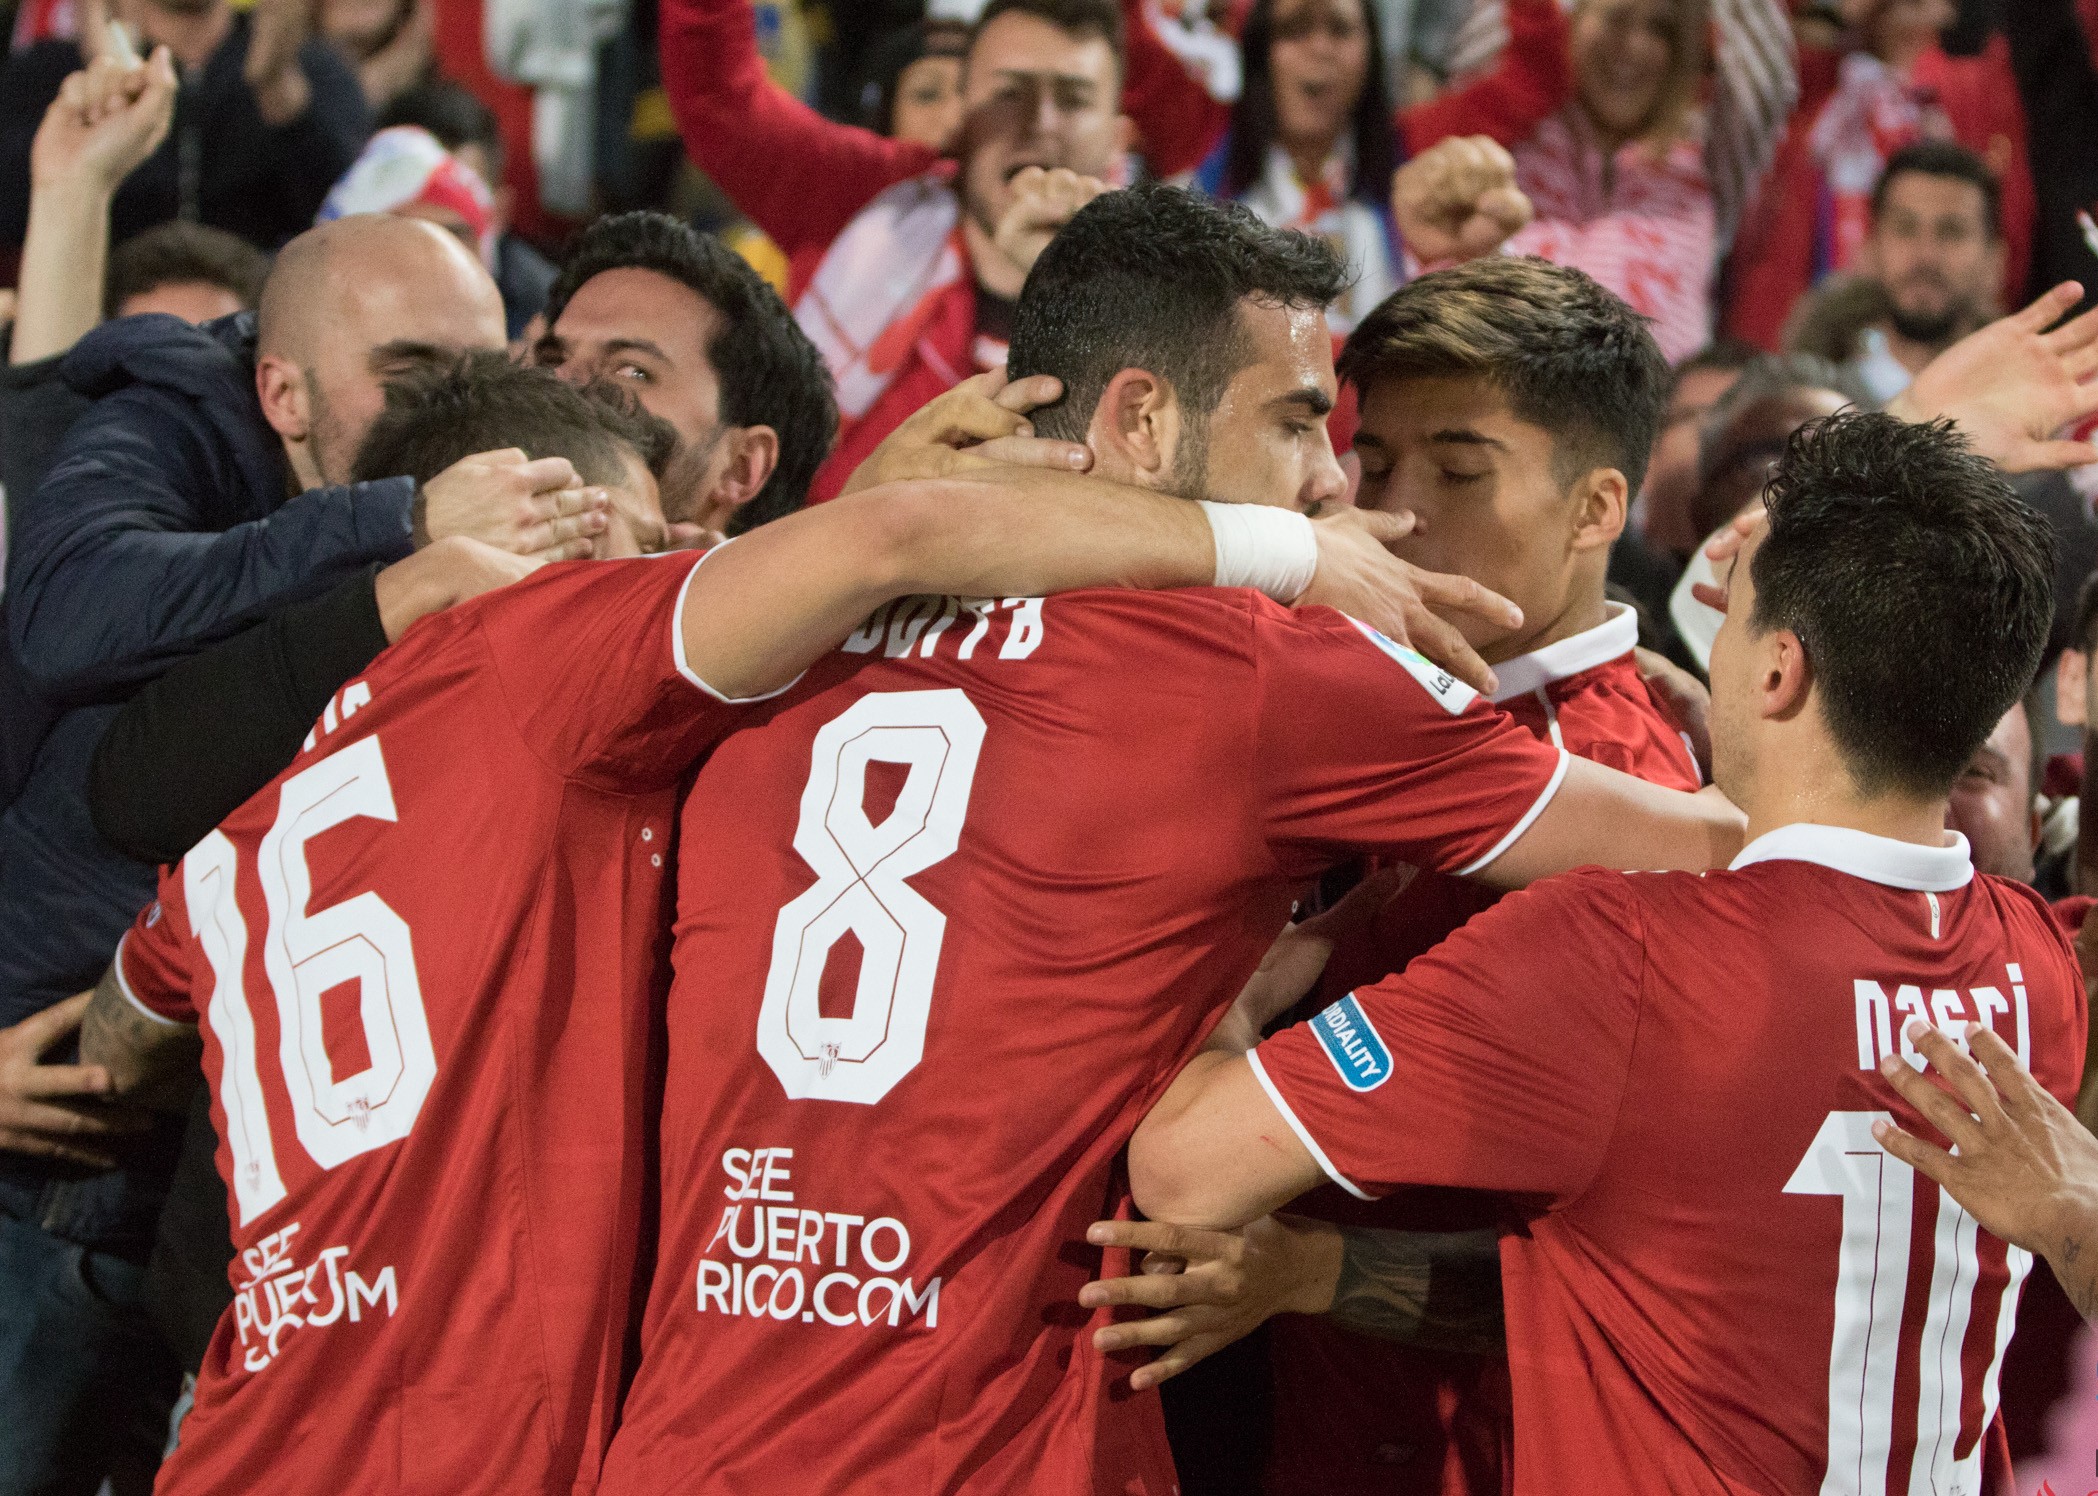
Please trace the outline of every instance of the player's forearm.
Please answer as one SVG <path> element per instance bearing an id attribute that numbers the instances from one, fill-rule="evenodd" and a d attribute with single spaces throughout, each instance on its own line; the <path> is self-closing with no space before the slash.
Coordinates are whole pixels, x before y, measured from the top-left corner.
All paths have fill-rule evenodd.
<path id="1" fill-rule="evenodd" d="M 1506 1344 L 1497 1234 L 1490 1230 L 1450 1233 L 1328 1227 L 1323 1234 L 1302 1239 L 1298 1250 L 1306 1252 L 1313 1300 L 1327 1300 L 1326 1317 L 1352 1330 L 1426 1349 L 1480 1353 L 1496 1352 Z"/>
<path id="2" fill-rule="evenodd" d="M 99 981 L 83 1017 L 79 1043 L 81 1063 L 104 1067 L 111 1080 L 110 1099 L 127 1101 L 135 1105 L 179 1110 L 188 1104 L 187 1079 L 194 1071 L 200 1043 L 195 1027 L 158 1020 L 144 1012 L 121 992 L 114 964 Z"/>
<path id="3" fill-rule="evenodd" d="M 1090 586 L 1160 587 L 1205 584 L 1215 579 L 1215 549 L 1203 510 L 1191 503 L 1075 477 L 1051 483 L 956 480 L 891 484 L 844 497 L 754 530 L 708 559 L 687 601 L 682 628 L 690 664 L 712 688 L 733 698 L 775 690 L 846 638 L 874 608 L 898 596 L 926 593 L 972 596 L 1032 596 Z"/>
<path id="4" fill-rule="evenodd" d="M 1701 871 L 1726 866 L 1743 846 L 1745 820 L 1740 811 L 1714 789 L 1691 794 L 1665 789 L 1580 758 L 1571 758 L 1561 787 L 1533 824 L 1512 846 L 1480 872 L 1480 879 L 1499 888 L 1515 888 L 1586 864 L 1618 869 Z"/>
<path id="5" fill-rule="evenodd" d="M 90 182 L 82 172 L 59 181 L 40 184 L 33 189 L 20 266 L 18 310 L 8 360 L 17 366 L 64 352 L 100 322 L 108 244 L 111 194 Z"/>

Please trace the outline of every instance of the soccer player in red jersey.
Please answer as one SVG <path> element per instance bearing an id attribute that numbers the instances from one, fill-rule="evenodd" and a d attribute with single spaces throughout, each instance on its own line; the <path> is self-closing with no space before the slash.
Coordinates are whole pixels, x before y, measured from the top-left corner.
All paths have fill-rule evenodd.
<path id="1" fill-rule="evenodd" d="M 911 600 L 883 610 L 709 759 L 685 802 L 664 1115 L 662 1228 L 638 1371 L 602 1479 L 606 1492 L 1169 1492 L 1176 1487 L 1154 1396 L 1130 1393 L 1069 1306 L 1099 1258 L 1081 1245 L 1085 1225 L 1124 1196 L 1115 1159 L 1142 1112 L 1234 996 L 1286 918 L 1294 889 L 1338 857 L 1363 850 L 1509 885 L 1589 859 L 1699 866 L 1735 834 L 1730 812 L 1568 758 L 1444 675 L 1337 614 L 1285 613 L 1244 592 Z M 1169 492 L 1302 501 L 1337 498 L 1344 484 L 1322 424 L 1336 389 L 1323 311 L 1342 274 L 1326 246 L 1169 187 L 1106 194 L 1078 213 L 1039 260 L 1015 318 L 1014 374 L 1055 373 L 1066 400 L 1032 417 L 1038 435 L 1089 440 L 1099 473 Z"/>
<path id="2" fill-rule="evenodd" d="M 1136 1203 L 1157 1219 L 1229 1227 L 1328 1179 L 1363 1198 L 1418 1184 L 1501 1191 L 1525 1222 L 1502 1242 L 1516 1427 L 1514 1489 L 1661 1492 L 2009 1490 L 1996 1379 L 2029 1255 L 1979 1231 L 1973 1217 L 1880 1148 L 1876 1123 L 1922 1124 L 1880 1069 L 1890 1054 L 1917 1065 L 1907 1026 L 1991 1027 L 2059 1098 L 2073 1095 L 2083 1060 L 2086 1002 L 2073 954 L 2035 892 L 1973 871 L 1964 840 L 1943 828 L 1951 785 L 2037 667 L 2051 614 L 2051 543 L 2044 523 L 1948 429 L 1856 414 L 1805 428 L 1773 475 L 1768 515 L 1731 570 L 1728 614 L 1713 656 L 1715 777 L 1748 813 L 1751 840 L 1729 870 L 1701 876 L 1585 870 L 1506 898 L 1406 970 L 1245 1052 L 1252 1013 L 1184 1071 L 1132 1140 L 1129 1162 Z M 1312 1309 L 1349 1273 L 1338 1235 L 1317 1236 L 1332 1249 Z"/>
<path id="3" fill-rule="evenodd" d="M 932 587 L 1035 594 L 1077 583 L 1182 584 L 1214 580 L 1219 550 L 1202 507 L 1071 479 L 1019 478 L 884 488 L 770 523 L 712 552 L 558 566 L 425 620 L 336 693 L 297 760 L 161 877 L 160 900 L 134 924 L 88 1008 L 82 1053 L 132 1096 L 191 1063 L 200 1026 L 234 1228 L 233 1305 L 218 1326 L 179 1445 L 159 1476 L 162 1496 L 244 1489 L 483 1492 L 591 1490 L 614 1421 L 637 1279 L 657 1056 L 651 1045 L 667 931 L 666 887 L 678 786 L 717 736 L 774 708 L 744 704 L 838 643 L 875 604 Z M 1331 524 L 1266 510 L 1296 561 L 1387 583 L 1412 575 L 1371 538 L 1382 517 L 1346 515 Z M 548 411 L 529 410 L 517 440 L 566 446 Z M 637 477 L 614 516 L 654 503 L 654 485 Z M 513 370 L 590 414 L 591 403 L 547 376 Z M 591 470 L 643 472 L 632 442 Z"/>
<path id="4" fill-rule="evenodd" d="M 1385 300 L 1348 339 L 1338 370 L 1362 392 L 1362 425 L 1354 441 L 1363 470 L 1362 505 L 1416 516 L 1421 529 L 1400 545 L 1411 561 L 1476 579 L 1518 604 L 1526 622 L 1514 632 L 1474 623 L 1467 630 L 1499 678 L 1494 700 L 1527 729 L 1576 755 L 1672 788 L 1697 790 L 1703 776 L 1679 725 L 1640 673 L 1634 610 L 1605 596 L 1608 558 L 1642 478 L 1668 388 L 1668 366 L 1640 316 L 1580 271 L 1539 260 L 1494 256 L 1418 279 Z M 1286 1316 L 1269 1333 L 1276 1397 L 1266 1483 L 1271 1496 L 1392 1496 L 1499 1492 L 1510 1430 L 1506 1359 L 1442 1343 L 1419 1349 L 1361 1335 L 1322 1317 Z M 1324 975 L 1330 1000 L 1403 969 L 1494 901 L 1493 889 L 1426 871 L 1334 947 Z M 1408 1230 L 1490 1230 L 1499 1218 L 1497 1202 L 1474 1195 L 1415 1191 L 1368 1207 L 1330 1186 L 1292 1210 L 1327 1220 Z"/>

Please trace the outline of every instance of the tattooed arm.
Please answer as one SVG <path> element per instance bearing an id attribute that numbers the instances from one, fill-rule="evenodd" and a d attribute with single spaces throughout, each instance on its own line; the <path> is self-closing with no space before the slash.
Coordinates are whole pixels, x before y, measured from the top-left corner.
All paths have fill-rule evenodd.
<path id="1" fill-rule="evenodd" d="M 117 968 L 112 964 L 90 996 L 81 1025 L 80 1052 L 82 1064 L 101 1067 L 108 1075 L 110 1096 L 140 1106 L 179 1110 L 187 1106 L 201 1048 L 197 1028 L 157 1016 L 124 992 Z"/>
<path id="2" fill-rule="evenodd" d="M 1883 1121 L 1873 1125 L 1882 1147 L 1938 1183 L 1985 1228 L 2002 1239 L 2043 1255 L 2084 1320 L 2098 1324 L 2098 1141 L 2059 1100 L 2042 1088 L 1997 1035 L 1981 1025 L 1968 1026 L 1966 1055 L 1942 1031 L 1917 1024 L 1907 1036 L 1953 1089 L 1948 1093 L 1895 1056 L 1881 1063 L 1882 1074 L 1958 1151 L 1948 1152 Z"/>
<path id="3" fill-rule="evenodd" d="M 1085 1307 L 1138 1306 L 1158 1311 L 1148 1318 L 1112 1323 L 1094 1332 L 1095 1347 L 1110 1352 L 1141 1346 L 1160 1347 L 1159 1357 L 1131 1374 L 1134 1388 L 1155 1386 L 1242 1337 L 1276 1313 L 1321 1314 L 1356 1331 L 1416 1347 L 1481 1353 L 1496 1351 L 1504 1344 L 1497 1237 L 1492 1231 L 1441 1233 L 1340 1227 L 1324 1222 L 1278 1215 L 1262 1218 L 1235 1232 L 1208 1231 L 1148 1221 L 1103 1221 L 1089 1229 L 1088 1242 L 1145 1254 L 1133 1275 L 1095 1281 L 1080 1292 Z"/>

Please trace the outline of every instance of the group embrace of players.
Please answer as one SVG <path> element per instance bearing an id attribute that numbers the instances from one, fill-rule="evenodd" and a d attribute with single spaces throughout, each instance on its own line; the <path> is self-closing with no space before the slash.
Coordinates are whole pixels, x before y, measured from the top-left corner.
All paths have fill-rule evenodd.
<path id="1" fill-rule="evenodd" d="M 1640 485 L 1668 369 L 1640 319 L 1578 272 L 1505 258 L 1428 276 L 1372 314 L 1340 360 L 1361 401 L 1362 504 L 1410 518 L 1411 532 L 1398 543 L 1460 620 L 1412 631 L 1442 666 L 1349 615 L 1397 624 L 1384 541 L 1409 527 L 1332 505 L 1347 488 L 1324 421 L 1339 391 L 1324 316 L 1343 273 L 1330 251 L 1168 187 L 1108 193 L 1080 212 L 1041 256 L 1018 303 L 1011 373 L 1061 381 L 1037 435 L 1086 442 L 1092 470 L 975 468 L 885 485 L 768 524 L 706 553 L 554 566 L 422 623 L 342 689 L 290 767 L 165 873 L 96 993 L 82 1056 L 145 1095 L 203 1048 L 236 1246 L 235 1292 L 159 1488 L 171 1496 L 268 1487 L 289 1492 L 1146 1492 L 1177 1490 L 1143 1345 L 1183 1333 L 1126 1309 L 1174 1302 L 1093 1242 L 1143 1244 L 1134 1212 L 1169 1226 L 1231 1230 L 1326 1184 L 1354 1197 L 1262 1249 L 1296 1255 L 1299 1312 L 1330 1307 L 1342 1278 L 1374 1272 L 1379 1226 L 1408 1224 L 1407 1193 L 1457 1186 L 1500 1235 L 1517 1491 L 1976 1491 L 2005 1476 L 1996 1377 L 2028 1258 L 1880 1148 L 1888 1120 L 1930 1132 L 1881 1070 L 1914 1059 L 1910 1018 L 1992 1027 L 2056 1094 L 2081 1075 L 2084 987 L 2065 939 L 2030 891 L 1974 872 L 1946 793 L 2039 664 L 2052 609 L 2050 541 L 1969 439 L 2008 464 L 2079 401 L 2098 325 L 2051 333 L 2059 296 L 1983 335 L 1905 414 L 1846 414 L 1793 440 L 1744 536 L 1711 662 L 1711 791 L 1685 731 L 1633 655 L 1635 620 L 1604 596 L 1610 546 Z M 1355 900 L 1332 1000 L 1303 1023 L 1275 1023 L 1311 987 L 1336 927 L 1286 929 L 1294 900 L 1351 862 L 1381 870 Z"/>

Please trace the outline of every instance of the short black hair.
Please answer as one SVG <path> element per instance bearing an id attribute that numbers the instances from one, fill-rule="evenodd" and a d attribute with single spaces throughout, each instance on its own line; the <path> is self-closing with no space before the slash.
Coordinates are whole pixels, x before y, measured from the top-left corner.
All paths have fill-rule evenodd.
<path id="1" fill-rule="evenodd" d="M 1487 256 L 1416 278 L 1373 309 L 1349 336 L 1339 360 L 1339 373 L 1365 394 L 1380 380 L 1472 376 L 1499 388 L 1517 419 L 1546 429 L 1554 441 L 1554 475 L 1562 487 L 1596 467 L 1616 468 L 1635 494 L 1643 481 L 1670 387 L 1670 369 L 1643 317 L 1582 271 L 1532 257 Z"/>
<path id="2" fill-rule="evenodd" d="M 353 482 L 408 475 L 421 485 L 466 456 L 515 446 L 533 458 L 566 457 L 586 482 L 617 485 L 627 480 L 626 456 L 633 453 L 659 478 L 678 441 L 673 428 L 640 408 L 628 393 L 605 381 L 573 386 L 550 371 L 515 363 L 503 352 L 478 350 L 411 368 L 385 381 L 383 408 L 360 445 L 352 466 Z"/>
<path id="3" fill-rule="evenodd" d="M 1911 424 L 1881 413 L 1845 412 L 1805 425 L 1793 435 L 1767 486 L 1768 533 L 1752 558 L 1753 630 L 1790 629 L 1804 645 L 1825 723 L 1860 792 L 1942 796 L 2036 676 L 2054 612 L 2052 529 L 1948 422 Z"/>
<path id="4" fill-rule="evenodd" d="M 257 307 L 271 265 L 267 256 L 245 241 L 221 229 L 186 221 L 169 221 L 146 230 L 114 247 L 110 254 L 105 279 L 105 316 L 113 318 L 126 300 L 163 286 L 178 284 L 204 284 L 228 290 L 247 310 Z"/>
<path id="5" fill-rule="evenodd" d="M 1980 155 L 1954 141 L 1922 140 L 1903 147 L 1889 157 L 1873 189 L 1870 204 L 1871 218 L 1876 222 L 1881 215 L 1892 181 L 1907 173 L 1962 180 L 1976 187 L 1982 195 L 1985 233 L 1991 241 L 2001 238 L 2001 183 Z"/>
<path id="6" fill-rule="evenodd" d="M 1252 355 L 1237 309 L 1247 298 L 1285 307 L 1326 307 L 1346 286 L 1345 266 L 1325 242 L 1294 231 L 1270 228 L 1244 207 L 1155 182 L 1100 195 L 1079 211 L 1044 249 L 1025 282 L 1014 314 L 1008 366 L 1013 378 L 1049 373 L 1063 381 L 1063 397 L 1030 417 L 1038 434 L 1082 441 L 1098 401 L 1115 375 L 1127 368 L 1141 368 L 1171 384 L 1190 423 L 1190 439 L 1199 442 L 1224 389 Z"/>
<path id="7" fill-rule="evenodd" d="M 690 288 L 719 313 L 723 324 L 706 351 L 720 385 L 721 420 L 728 426 L 767 426 L 779 437 L 779 462 L 763 489 L 735 512 L 726 525 L 731 536 L 798 509 L 805 503 L 810 482 L 829 452 L 839 423 L 830 373 L 823 359 L 771 286 L 732 249 L 659 212 L 636 211 L 599 218 L 577 234 L 548 293 L 544 325 L 554 329 L 569 300 L 590 278 L 615 269 L 639 268 L 661 274 Z"/>
<path id="8" fill-rule="evenodd" d="M 480 146 L 487 156 L 492 177 L 501 178 L 505 153 L 499 125 L 493 111 L 468 89 L 444 79 L 432 79 L 417 84 L 394 97 L 379 115 L 374 130 L 410 125 L 424 129 L 448 151 L 456 152 L 466 145 Z M 486 183 L 492 190 L 500 181 Z"/>
<path id="9" fill-rule="evenodd" d="M 988 24 L 1002 15 L 1014 13 L 1036 17 L 1072 35 L 1083 37 L 1099 37 L 1107 42 L 1117 61 L 1118 67 L 1126 70 L 1126 42 L 1122 6 L 1115 0 L 990 0 L 979 15 L 973 34 L 979 36 Z"/>

